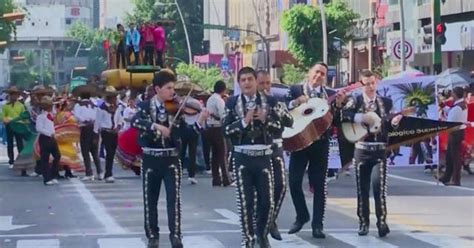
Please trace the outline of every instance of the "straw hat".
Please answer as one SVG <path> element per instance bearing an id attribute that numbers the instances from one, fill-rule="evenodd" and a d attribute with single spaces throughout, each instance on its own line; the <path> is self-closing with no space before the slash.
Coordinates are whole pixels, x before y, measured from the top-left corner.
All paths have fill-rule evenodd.
<path id="1" fill-rule="evenodd" d="M 72 95 L 76 97 L 80 97 L 83 93 L 87 93 L 91 96 L 95 96 L 98 95 L 99 89 L 96 84 L 84 84 L 86 85 L 81 85 L 74 88 L 73 89 L 71 93 Z"/>
<path id="2" fill-rule="evenodd" d="M 37 86 L 36 86 L 32 89 L 31 94 L 34 95 L 41 94 L 46 95 L 50 95 L 50 96 L 54 94 L 55 90 L 54 89 L 49 87 L 44 87 L 43 85 L 39 85 Z"/>
<path id="3" fill-rule="evenodd" d="M 111 86 L 107 86 L 104 90 L 102 94 L 105 96 L 117 96 L 120 92 L 115 89 L 115 87 Z"/>
<path id="4" fill-rule="evenodd" d="M 10 87 L 6 90 L 3 92 L 6 92 L 8 94 L 21 94 L 21 92 L 16 86 L 12 86 Z"/>

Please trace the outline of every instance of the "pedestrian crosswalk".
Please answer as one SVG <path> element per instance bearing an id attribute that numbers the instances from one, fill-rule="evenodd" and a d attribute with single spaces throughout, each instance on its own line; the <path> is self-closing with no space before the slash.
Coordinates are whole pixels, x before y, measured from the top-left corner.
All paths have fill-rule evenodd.
<path id="1" fill-rule="evenodd" d="M 439 235 L 428 233 L 406 233 L 396 232 L 392 234 L 392 237 L 381 239 L 375 236 L 358 237 L 356 232 L 350 233 L 330 232 L 326 240 L 316 240 L 305 234 L 297 235 L 282 234 L 283 241 L 270 240 L 272 248 L 307 248 L 330 247 L 347 247 L 364 248 L 369 247 L 384 248 L 413 247 L 419 248 L 444 247 L 450 247 L 463 248 L 474 247 L 474 241 L 457 237 L 445 235 Z M 146 239 L 141 235 L 136 235 L 136 237 L 131 236 L 125 237 L 64 237 L 55 239 L 51 238 L 33 239 L 35 238 L 14 240 L 8 239 L 0 239 L 0 247 L 5 248 L 73 248 L 77 247 L 86 248 L 146 248 Z M 240 247 L 240 242 L 237 238 L 229 242 L 229 236 L 239 236 L 239 233 L 226 234 L 204 234 L 200 235 L 188 234 L 184 234 L 183 239 L 183 246 L 189 248 L 236 248 Z M 161 246 L 168 247 L 169 243 L 166 235 L 162 235 L 161 240 Z M 402 242 L 398 239 L 394 238 L 404 234 L 407 238 Z M 84 240 L 89 238 L 89 242 Z"/>

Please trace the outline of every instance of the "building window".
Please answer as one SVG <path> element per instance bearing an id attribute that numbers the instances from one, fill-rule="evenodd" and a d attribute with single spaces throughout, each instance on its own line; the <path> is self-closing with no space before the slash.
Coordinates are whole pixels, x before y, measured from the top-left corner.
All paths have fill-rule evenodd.
<path id="1" fill-rule="evenodd" d="M 70 25 L 72 22 L 71 18 L 66 18 L 65 21 L 66 25 Z"/>

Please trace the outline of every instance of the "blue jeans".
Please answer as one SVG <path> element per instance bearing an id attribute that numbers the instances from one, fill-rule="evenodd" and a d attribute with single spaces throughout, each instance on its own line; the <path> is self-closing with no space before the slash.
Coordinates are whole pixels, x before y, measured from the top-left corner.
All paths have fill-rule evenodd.
<path id="1" fill-rule="evenodd" d="M 4 145 L 8 144 L 7 143 L 7 138 L 6 129 L 3 123 L 0 123 L 0 138 L 2 141 L 0 142 Z"/>

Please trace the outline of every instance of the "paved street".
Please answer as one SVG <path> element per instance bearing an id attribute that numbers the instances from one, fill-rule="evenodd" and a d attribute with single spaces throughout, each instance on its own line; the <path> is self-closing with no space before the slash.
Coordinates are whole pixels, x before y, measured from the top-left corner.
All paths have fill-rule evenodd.
<path id="1" fill-rule="evenodd" d="M 63 247 L 92 248 L 145 247 L 146 241 L 144 237 L 141 180 L 129 171 L 122 171 L 119 167 L 115 168 L 117 181 L 113 184 L 106 184 L 99 181 L 84 183 L 76 179 L 61 181 L 59 186 L 43 187 L 41 178 L 30 178 L 16 176 L 3 161 L 0 165 L 0 248 L 54 248 Z M 354 176 L 342 176 L 337 180 L 329 183 L 329 198 L 325 220 L 325 227 L 328 237 L 324 240 L 316 240 L 312 238 L 309 224 L 297 235 L 285 235 L 282 242 L 272 241 L 272 247 L 374 247 L 381 248 L 404 247 L 474 247 L 474 176 L 463 175 L 463 187 L 453 187 L 437 186 L 430 176 L 422 172 L 422 168 L 391 169 L 389 180 L 388 219 L 392 232 L 387 238 L 378 238 L 375 225 L 372 226 L 370 235 L 366 237 L 357 237 L 357 229 L 358 225 L 355 213 L 356 202 Z M 185 247 L 213 248 L 224 247 L 239 247 L 240 236 L 234 188 L 211 187 L 210 177 L 206 175 L 199 175 L 199 185 L 190 185 L 184 176 L 182 191 L 182 204 L 184 241 Z M 287 195 L 279 220 L 281 231 L 286 233 L 294 218 L 294 210 L 289 195 Z M 165 200 L 163 190 L 159 205 L 161 234 L 161 247 L 169 247 Z M 311 193 L 307 191 L 308 202 L 311 207 Z"/>

